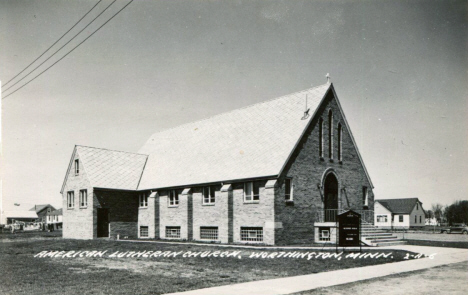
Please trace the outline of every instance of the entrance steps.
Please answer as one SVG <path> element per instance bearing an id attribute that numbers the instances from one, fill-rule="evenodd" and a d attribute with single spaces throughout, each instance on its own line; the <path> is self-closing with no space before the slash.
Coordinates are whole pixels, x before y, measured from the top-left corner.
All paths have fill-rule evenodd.
<path id="1" fill-rule="evenodd" d="M 361 223 L 361 241 L 365 244 L 369 246 L 384 246 L 399 245 L 403 245 L 407 242 L 400 239 L 392 233 L 386 232 L 368 223 Z"/>

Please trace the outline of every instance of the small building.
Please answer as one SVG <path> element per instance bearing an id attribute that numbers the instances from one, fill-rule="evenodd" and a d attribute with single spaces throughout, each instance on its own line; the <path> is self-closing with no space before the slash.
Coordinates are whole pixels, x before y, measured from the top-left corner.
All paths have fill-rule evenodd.
<path id="1" fill-rule="evenodd" d="M 46 217 L 48 212 L 49 213 L 55 210 L 56 210 L 52 205 L 48 204 L 42 204 L 40 205 L 35 205 L 32 209 L 31 207 L 30 211 L 35 211 L 38 217 L 38 221 L 41 222 L 46 222 Z"/>
<path id="2" fill-rule="evenodd" d="M 49 227 L 55 230 L 63 228 L 62 227 L 62 222 L 63 222 L 62 218 L 63 216 L 62 209 L 57 209 L 59 210 L 56 210 L 49 212 L 46 213 L 46 222 L 48 229 Z"/>
<path id="3" fill-rule="evenodd" d="M 36 222 L 38 219 L 38 215 L 33 211 L 4 211 L 3 215 L 4 215 L 6 225 L 7 224 L 13 224 L 19 222 Z"/>
<path id="4" fill-rule="evenodd" d="M 373 211 L 374 203 L 373 186 L 332 83 L 322 85 L 176 127 L 153 134 L 137 153 L 132 153 L 78 145 L 74 148 L 61 190 L 63 201 L 63 238 L 91 239 L 100 237 L 181 240 L 246 244 L 262 244 L 333 243 L 336 236 L 337 215 L 351 209 L 361 214 L 363 220 L 373 224 L 374 215 Z"/>
<path id="5" fill-rule="evenodd" d="M 425 227 L 425 212 L 422 205 L 418 198 L 403 198 L 401 199 L 376 199 L 374 206 L 374 214 L 375 218 L 374 223 L 376 227 L 388 229 L 407 229 L 417 227 Z"/>

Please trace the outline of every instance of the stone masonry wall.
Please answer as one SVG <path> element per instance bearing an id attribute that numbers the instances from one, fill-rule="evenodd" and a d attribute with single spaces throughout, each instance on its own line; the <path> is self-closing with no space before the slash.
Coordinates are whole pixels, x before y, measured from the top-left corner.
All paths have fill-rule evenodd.
<path id="1" fill-rule="evenodd" d="M 368 206 L 372 211 L 374 196 L 371 187 L 352 141 L 332 92 L 329 92 L 323 104 L 318 110 L 318 114 L 311 123 L 305 137 L 300 142 L 290 161 L 287 165 L 284 174 L 280 176 L 275 201 L 275 222 L 282 222 L 282 228 L 275 229 L 275 244 L 285 244 L 306 243 L 314 241 L 314 222 L 316 221 L 317 211 L 322 211 L 324 205 L 321 198 L 320 190 L 317 185 L 323 185 L 323 176 L 326 171 L 333 171 L 337 176 L 339 188 L 339 209 L 363 209 L 363 187 L 368 187 Z M 328 156 L 328 112 L 331 108 L 333 115 L 333 151 L 334 157 L 332 162 Z M 293 203 L 286 203 L 284 197 L 284 177 L 291 177 L 293 182 Z M 319 154 L 319 132 L 318 123 L 321 116 L 323 120 L 323 159 Z M 342 128 L 342 161 L 338 161 L 338 125 L 341 121 Z M 342 188 L 346 188 L 346 193 L 343 192 Z"/>

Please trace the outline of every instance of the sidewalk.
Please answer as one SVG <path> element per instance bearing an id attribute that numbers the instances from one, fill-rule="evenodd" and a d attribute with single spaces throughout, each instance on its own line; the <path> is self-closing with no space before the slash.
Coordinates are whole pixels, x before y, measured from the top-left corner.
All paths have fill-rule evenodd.
<path id="1" fill-rule="evenodd" d="M 222 295 L 236 295 L 241 294 L 264 295 L 289 294 L 313 289 L 322 287 L 326 287 L 380 277 L 386 276 L 398 273 L 420 270 L 453 263 L 468 261 L 468 249 L 462 249 L 418 246 L 404 245 L 381 247 L 377 249 L 388 250 L 404 250 L 429 255 L 435 254 L 434 259 L 424 258 L 387 264 L 340 270 L 300 276 L 259 281 L 209 288 L 171 294 Z"/>

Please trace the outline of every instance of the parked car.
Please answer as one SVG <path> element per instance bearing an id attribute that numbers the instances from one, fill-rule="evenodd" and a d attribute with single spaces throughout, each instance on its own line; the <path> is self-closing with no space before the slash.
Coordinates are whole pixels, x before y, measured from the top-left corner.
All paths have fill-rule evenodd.
<path id="1" fill-rule="evenodd" d="M 445 234 L 452 233 L 458 233 L 467 235 L 468 233 L 468 226 L 467 226 L 464 224 L 454 224 L 453 226 L 441 228 L 441 233 Z"/>

